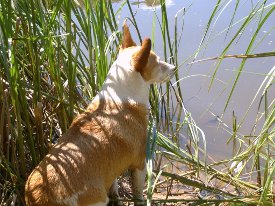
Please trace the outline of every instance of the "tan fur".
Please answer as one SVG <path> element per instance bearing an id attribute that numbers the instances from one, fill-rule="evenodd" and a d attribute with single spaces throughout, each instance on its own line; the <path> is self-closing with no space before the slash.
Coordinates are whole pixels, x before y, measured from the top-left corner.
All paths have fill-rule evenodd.
<path id="1" fill-rule="evenodd" d="M 142 43 L 141 49 L 133 55 L 132 60 L 133 58 L 133 63 L 134 67 L 138 72 L 142 73 L 144 72 L 143 70 L 146 66 L 148 62 L 149 54 L 150 56 L 151 46 L 151 40 L 149 39 L 144 39 Z"/>
<path id="2" fill-rule="evenodd" d="M 136 46 L 136 44 L 132 39 L 128 26 L 124 26 L 123 29 L 124 31 L 122 44 L 121 48 L 122 46 L 122 49 L 128 48 L 134 46 Z M 124 21 L 124 25 L 126 25 L 126 21 Z"/>
<path id="3" fill-rule="evenodd" d="M 120 105 L 116 105 L 111 102 L 102 102 L 104 101 L 91 104 L 87 111 L 76 118 L 67 133 L 60 139 L 60 143 L 53 147 L 49 153 L 35 169 L 30 176 L 26 185 L 26 203 L 29 205 L 53 206 L 63 204 L 56 204 L 55 200 L 73 196 L 74 193 L 79 193 L 78 202 L 79 206 L 90 204 L 105 200 L 107 194 L 98 194 L 99 190 L 108 191 L 114 179 L 122 173 L 127 167 L 143 169 L 145 156 L 147 120 L 147 110 L 144 105 L 126 104 Z M 88 180 L 96 180 L 102 182 L 86 181 Z M 101 180 L 97 180 L 99 176 L 103 176 Z M 98 188 L 101 184 L 104 188 Z M 81 178 L 77 177 L 79 174 Z M 89 175 L 87 177 L 82 175 Z"/>
<path id="4" fill-rule="evenodd" d="M 147 119 L 147 109 L 146 105 L 148 101 L 149 91 L 148 87 L 153 82 L 161 82 L 172 75 L 174 67 L 166 63 L 159 61 L 159 57 L 151 51 L 151 40 L 145 39 L 141 47 L 136 46 L 132 39 L 127 25 L 124 25 L 124 35 L 121 50 L 117 60 L 111 67 L 101 91 L 96 96 L 88 107 L 85 112 L 79 115 L 75 118 L 67 132 L 60 138 L 58 142 L 49 152 L 29 176 L 25 186 L 25 200 L 27 205 L 32 206 L 93 206 L 106 205 L 108 201 L 107 193 L 111 187 L 110 194 L 117 195 L 117 188 L 113 188 L 116 184 L 111 185 L 119 175 L 124 171 L 128 169 L 133 170 L 134 181 L 135 185 L 133 185 L 134 197 L 142 200 L 142 192 L 145 175 L 145 157 L 146 149 Z"/>
<path id="5" fill-rule="evenodd" d="M 133 55 L 133 59 L 132 59 L 134 67 L 140 72 L 143 78 L 147 81 L 151 79 L 153 74 L 151 69 L 148 69 L 155 67 L 157 63 L 157 58 L 156 54 L 152 51 L 149 53 L 149 57 L 145 64 L 143 60 L 141 63 L 136 63 L 143 58 L 138 57 L 138 53 L 136 53 Z"/>

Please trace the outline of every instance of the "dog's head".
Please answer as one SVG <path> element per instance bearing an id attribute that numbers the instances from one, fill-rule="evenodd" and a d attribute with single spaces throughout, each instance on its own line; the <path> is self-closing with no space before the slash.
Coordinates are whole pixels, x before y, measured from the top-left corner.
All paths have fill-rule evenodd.
<path id="1" fill-rule="evenodd" d="M 126 23 L 124 23 L 123 28 L 123 33 L 122 44 L 120 48 L 120 56 L 130 55 L 130 62 L 131 66 L 135 71 L 140 73 L 142 77 L 146 82 L 150 84 L 157 83 L 161 83 L 169 80 L 174 74 L 175 66 L 160 60 L 160 57 L 155 54 L 151 49 L 151 40 L 147 38 L 143 40 L 142 45 L 138 46 L 133 40 L 130 33 L 129 29 Z"/>

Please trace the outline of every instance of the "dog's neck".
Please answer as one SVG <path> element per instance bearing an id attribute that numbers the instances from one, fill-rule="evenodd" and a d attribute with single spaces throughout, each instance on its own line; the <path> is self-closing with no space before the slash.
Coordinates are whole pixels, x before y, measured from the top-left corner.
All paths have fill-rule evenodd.
<path id="1" fill-rule="evenodd" d="M 114 103 L 127 103 L 142 104 L 148 107 L 149 89 L 149 84 L 145 82 L 139 72 L 133 71 L 130 61 L 125 61 L 125 59 L 130 59 L 125 57 L 119 57 L 113 64 L 101 89 L 101 90 L 94 99 L 95 101 L 102 99 L 110 101 Z"/>

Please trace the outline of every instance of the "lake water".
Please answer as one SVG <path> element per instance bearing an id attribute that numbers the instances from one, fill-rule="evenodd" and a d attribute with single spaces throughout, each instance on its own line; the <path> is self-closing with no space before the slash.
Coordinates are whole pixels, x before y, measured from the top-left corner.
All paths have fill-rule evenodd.
<path id="1" fill-rule="evenodd" d="M 181 33 L 182 20 L 184 23 L 182 37 L 178 52 L 179 64 L 183 63 L 179 68 L 180 78 L 184 79 L 180 81 L 184 103 L 187 110 L 191 112 L 193 117 L 197 124 L 205 133 L 207 141 L 207 148 L 208 154 L 215 156 L 216 161 L 217 160 L 232 156 L 232 145 L 227 145 L 226 142 L 231 137 L 230 133 L 232 126 L 232 112 L 237 116 L 237 121 L 240 122 L 248 108 L 262 82 L 268 73 L 275 64 L 275 57 L 248 59 L 246 63 L 230 102 L 225 113 L 223 112 L 234 78 L 242 60 L 240 59 L 226 59 L 222 62 L 213 85 L 209 92 L 208 89 L 210 82 L 210 77 L 213 73 L 216 61 L 206 61 L 194 64 L 192 66 L 188 65 L 193 59 L 186 61 L 191 55 L 195 53 L 203 36 L 208 21 L 216 3 L 215 0 L 203 1 L 166 0 L 170 33 L 173 38 L 175 20 L 175 16 L 180 9 L 185 8 L 185 15 L 181 13 L 178 17 L 178 29 Z M 226 32 L 219 34 L 229 26 L 235 5 L 235 1 L 227 1 L 228 5 L 216 22 L 217 15 L 212 23 L 209 31 L 212 30 L 209 43 L 205 50 L 201 51 L 196 59 L 201 59 L 219 56 L 230 40 L 235 34 L 241 23 L 235 25 L 230 31 L 225 41 Z M 133 11 L 142 37 L 151 37 L 153 18 L 156 14 L 161 22 L 161 11 L 159 6 L 153 7 L 149 7 L 158 1 L 151 0 L 144 1 L 131 1 Z M 262 28 L 256 40 L 255 45 L 266 35 L 265 39 L 254 49 L 252 53 L 261 53 L 274 51 L 275 47 L 275 35 L 274 31 L 275 21 L 275 15 L 274 12 Z M 245 31 L 239 35 L 238 41 L 232 47 L 227 54 L 243 54 L 247 49 L 249 42 L 257 27 L 258 22 L 253 20 Z M 246 135 L 250 135 L 256 118 L 260 97 L 257 97 L 242 126 L 239 130 L 239 134 Z M 236 22 L 248 15 L 252 8 L 252 4 L 256 6 L 256 1 L 241 1 L 234 20 Z M 154 50 L 163 58 L 163 46 L 160 28 L 156 22 L 155 41 Z M 127 5 L 125 5 L 122 10 L 119 19 L 120 28 L 125 17 L 131 17 Z M 269 103 L 274 100 L 275 94 L 274 86 L 269 89 L 268 97 Z M 138 42 L 138 37 L 132 26 L 131 30 L 134 39 Z M 118 1 L 112 5 L 116 11 L 122 3 Z M 258 132 L 263 121 L 255 128 Z M 268 1 L 267 5 L 275 2 L 273 1 Z M 216 20 L 215 27 L 212 26 Z M 221 120 L 224 124 L 219 124 Z"/>

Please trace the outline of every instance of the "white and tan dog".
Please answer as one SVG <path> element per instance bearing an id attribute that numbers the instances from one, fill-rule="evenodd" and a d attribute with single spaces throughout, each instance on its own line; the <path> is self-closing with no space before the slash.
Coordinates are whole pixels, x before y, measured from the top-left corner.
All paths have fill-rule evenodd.
<path id="1" fill-rule="evenodd" d="M 102 89 L 92 101 L 85 112 L 76 117 L 68 130 L 33 171 L 30 175 L 25 186 L 25 200 L 27 205 L 32 206 L 103 206 L 107 205 L 109 200 L 108 195 L 109 189 L 112 196 L 118 196 L 116 178 L 129 168 L 132 172 L 134 198 L 142 200 L 143 196 L 143 188 L 146 174 L 145 167 L 145 161 L 148 109 L 149 85 L 153 83 L 160 83 L 166 81 L 173 76 L 174 70 L 174 66 L 164 62 L 154 53 L 151 50 L 151 39 L 145 39 L 141 46 L 137 46 L 132 39 L 128 26 L 124 23 L 124 30 L 122 46 L 117 59 L 111 67 Z"/>

